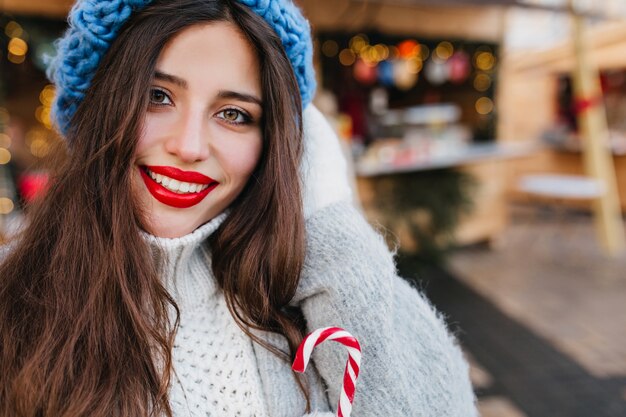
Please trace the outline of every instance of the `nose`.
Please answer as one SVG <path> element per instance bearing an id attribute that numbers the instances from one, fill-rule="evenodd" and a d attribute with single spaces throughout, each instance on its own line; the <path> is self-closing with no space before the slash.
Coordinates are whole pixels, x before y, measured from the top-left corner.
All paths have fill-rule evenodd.
<path id="1" fill-rule="evenodd" d="M 175 155 L 182 161 L 186 163 L 192 163 L 201 161 L 207 159 L 210 154 L 210 145 L 208 135 L 208 128 L 202 111 L 191 111 L 184 115 L 180 119 L 177 127 L 171 134 L 165 143 L 166 151 L 171 154 Z"/>

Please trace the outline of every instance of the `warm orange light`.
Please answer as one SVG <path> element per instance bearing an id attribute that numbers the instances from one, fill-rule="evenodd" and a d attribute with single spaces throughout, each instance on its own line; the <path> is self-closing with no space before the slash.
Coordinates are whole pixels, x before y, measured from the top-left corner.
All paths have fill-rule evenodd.
<path id="1" fill-rule="evenodd" d="M 484 73 L 480 73 L 475 76 L 473 84 L 474 88 L 478 91 L 483 92 L 488 90 L 491 86 L 492 81 L 490 76 Z"/>
<path id="2" fill-rule="evenodd" d="M 39 97 L 40 101 L 43 105 L 47 107 L 51 107 L 52 104 L 54 99 L 56 90 L 55 89 L 54 85 L 50 84 L 46 86 L 45 86 L 43 90 L 41 92 Z"/>
<path id="3" fill-rule="evenodd" d="M 322 53 L 327 57 L 333 57 L 337 55 L 339 48 L 339 47 L 336 41 L 332 40 L 326 40 L 322 45 Z"/>
<path id="4" fill-rule="evenodd" d="M 443 61 L 447 61 L 453 54 L 454 53 L 454 49 L 453 45 L 449 42 L 448 41 L 444 41 L 440 43 L 439 43 L 435 50 L 435 54 L 439 59 Z"/>
<path id="5" fill-rule="evenodd" d="M 413 40 L 406 40 L 397 45 L 398 48 L 399 56 L 403 58 L 410 58 L 416 56 L 416 51 L 419 53 L 420 49 L 420 45 L 417 41 Z"/>
<path id="6" fill-rule="evenodd" d="M 418 74 L 423 68 L 423 62 L 418 58 L 412 58 L 407 61 L 407 71 L 412 74 Z"/>
<path id="7" fill-rule="evenodd" d="M 475 106 L 477 113 L 478 113 L 482 115 L 486 115 L 490 114 L 493 110 L 494 108 L 494 104 L 492 100 L 490 98 L 486 97 L 480 97 L 476 102 Z"/>
<path id="8" fill-rule="evenodd" d="M 5 34 L 10 38 L 14 38 L 21 37 L 24 33 L 23 29 L 17 22 L 13 21 L 10 21 L 5 27 Z"/>
<path id="9" fill-rule="evenodd" d="M 385 45 L 381 44 L 378 44 L 374 46 L 374 50 L 376 51 L 378 57 L 378 61 L 382 61 L 388 59 L 390 54 L 389 48 Z"/>
<path id="10" fill-rule="evenodd" d="M 9 54 L 7 58 L 11 63 L 16 64 L 22 64 L 25 60 L 25 55 L 19 55 L 21 56 L 14 55 L 9 53 Z"/>
<path id="11" fill-rule="evenodd" d="M 481 52 L 475 55 L 475 64 L 478 69 L 485 71 L 489 71 L 494 67 L 496 60 L 494 55 L 490 52 Z"/>
<path id="12" fill-rule="evenodd" d="M 0 165 L 4 165 L 9 163 L 11 159 L 11 154 L 9 150 L 3 147 L 0 147 Z"/>
<path id="13" fill-rule="evenodd" d="M 6 197 L 2 197 L 1 199 L 0 197 L 0 214 L 4 215 L 8 214 L 12 212 L 14 208 L 14 204 L 12 200 Z"/>
<path id="14" fill-rule="evenodd" d="M 362 34 L 357 34 L 359 35 L 355 35 L 350 41 L 349 44 L 350 48 L 355 54 L 359 54 L 365 47 L 369 45 L 369 40 L 366 35 Z"/>
<path id="15" fill-rule="evenodd" d="M 349 66 L 353 65 L 356 60 L 356 56 L 354 52 L 350 49 L 345 49 L 340 52 L 339 56 L 339 60 L 341 64 L 345 66 Z"/>
<path id="16" fill-rule="evenodd" d="M 20 38 L 14 37 L 9 41 L 8 48 L 9 53 L 16 56 L 23 56 L 27 53 L 28 49 L 28 44 L 24 40 Z"/>
<path id="17" fill-rule="evenodd" d="M 48 155 L 48 154 L 50 150 L 50 146 L 46 140 L 42 139 L 37 139 L 32 142 L 30 146 L 30 150 L 33 155 L 38 158 L 42 158 Z"/>

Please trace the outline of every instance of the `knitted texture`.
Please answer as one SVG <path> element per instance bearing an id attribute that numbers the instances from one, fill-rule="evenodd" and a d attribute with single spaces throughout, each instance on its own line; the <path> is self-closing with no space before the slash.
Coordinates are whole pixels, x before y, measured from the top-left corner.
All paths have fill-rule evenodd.
<path id="1" fill-rule="evenodd" d="M 57 87 L 57 95 L 53 108 L 53 116 L 61 132 L 67 132 L 69 123 L 91 82 L 98 66 L 124 24 L 132 14 L 150 4 L 152 0 L 77 0 L 68 17 L 69 27 L 65 34 L 57 43 L 57 56 L 51 60 L 47 73 L 49 78 Z M 291 0 L 238 0 L 263 18 L 274 30 L 280 38 L 290 61 L 297 79 L 304 108 L 311 102 L 316 88 L 315 76 L 312 61 L 312 43 L 309 23 Z"/>
<path id="2" fill-rule="evenodd" d="M 443 321 L 421 294 L 396 275 L 393 259 L 383 240 L 349 203 L 333 203 L 318 210 L 306 220 L 307 254 L 300 284 L 292 303 L 300 307 L 305 317 L 308 331 L 331 325 L 344 327 L 357 337 L 363 347 L 363 360 L 354 402 L 353 415 L 361 417 L 398 416 L 473 417 L 477 415 L 466 363 L 454 339 L 448 332 Z M 173 381 L 171 401 L 176 416 L 216 416 L 329 417 L 333 415 L 330 405 L 337 404 L 346 358 L 345 349 L 334 344 L 321 345 L 315 351 L 305 376 L 311 389 L 312 413 L 305 415 L 305 403 L 288 364 L 257 344 L 253 344 L 236 325 L 226 308 L 223 296 L 218 288 L 210 268 L 211 255 L 202 243 L 224 219 L 222 215 L 189 235 L 178 239 L 149 238 L 153 246 L 167 257 L 162 276 L 181 309 L 181 327 L 175 341 L 174 364 L 177 377 Z M 260 337 L 284 350 L 288 347 L 285 339 L 274 334 L 256 332 Z"/>
<path id="3" fill-rule="evenodd" d="M 158 259 L 163 259 L 161 274 L 164 284 L 180 308 L 180 322 L 172 353 L 175 372 L 170 389 L 170 404 L 176 417 L 225 417 L 229 416 L 250 417 L 268 417 L 267 408 L 260 388 L 261 384 L 251 341 L 236 324 L 227 307 L 226 302 L 210 270 L 210 255 L 202 246 L 202 242 L 219 227 L 226 215 L 221 215 L 192 233 L 181 238 L 171 239 L 148 237 Z"/>

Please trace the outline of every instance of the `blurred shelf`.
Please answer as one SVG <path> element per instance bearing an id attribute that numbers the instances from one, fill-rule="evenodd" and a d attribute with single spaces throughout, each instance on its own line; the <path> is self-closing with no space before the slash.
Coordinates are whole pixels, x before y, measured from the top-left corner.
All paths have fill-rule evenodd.
<path id="1" fill-rule="evenodd" d="M 457 152 L 444 155 L 435 155 L 413 162 L 405 164 L 393 164 L 377 163 L 363 159 L 356 162 L 356 174 L 360 177 L 369 177 L 438 169 L 459 167 L 487 160 L 499 160 L 517 158 L 528 156 L 542 147 L 535 142 L 515 142 L 509 143 L 493 142 L 495 143 L 477 144 L 469 145 L 465 147 Z"/>

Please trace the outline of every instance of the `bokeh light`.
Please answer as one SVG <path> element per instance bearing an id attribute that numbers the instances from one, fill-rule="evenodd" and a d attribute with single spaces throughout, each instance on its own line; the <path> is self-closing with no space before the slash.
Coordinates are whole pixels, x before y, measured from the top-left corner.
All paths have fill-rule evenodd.
<path id="1" fill-rule="evenodd" d="M 367 36 L 363 34 L 359 34 L 357 35 L 356 35 L 350 40 L 349 45 L 350 48 L 354 54 L 358 54 L 361 53 L 362 49 L 369 45 L 369 40 Z"/>
<path id="2" fill-rule="evenodd" d="M 55 86 L 51 84 L 45 86 L 43 90 L 41 92 L 39 97 L 40 101 L 43 105 L 47 107 L 51 107 L 56 93 Z"/>
<path id="3" fill-rule="evenodd" d="M 2 197 L 1 199 L 0 197 L 0 214 L 4 215 L 8 214 L 12 212 L 14 208 L 14 204 L 12 200 L 6 197 Z"/>
<path id="4" fill-rule="evenodd" d="M 40 139 L 33 140 L 30 146 L 30 150 L 33 156 L 39 158 L 43 158 L 49 154 L 50 150 L 50 146 L 48 142 L 44 139 Z"/>
<path id="5" fill-rule="evenodd" d="M 339 60 L 341 64 L 345 66 L 349 66 L 353 65 L 356 60 L 356 54 L 350 49 L 345 49 L 340 52 L 339 56 Z"/>
<path id="6" fill-rule="evenodd" d="M 474 88 L 478 91 L 480 92 L 484 92 L 488 90 L 491 86 L 492 82 L 491 78 L 488 74 L 482 73 L 480 73 L 475 76 L 473 83 Z"/>
<path id="7" fill-rule="evenodd" d="M 17 56 L 22 56 L 26 54 L 28 50 L 28 45 L 23 39 L 15 37 L 16 38 L 11 38 L 11 39 L 8 44 L 8 49 L 9 53 L 14 55 Z"/>
<path id="8" fill-rule="evenodd" d="M 11 154 L 9 150 L 3 147 L 0 147 L 0 165 L 4 165 L 9 163 L 11 159 Z"/>
<path id="9" fill-rule="evenodd" d="M 434 52 L 434 56 L 443 61 L 447 61 L 453 54 L 454 53 L 454 49 L 453 45 L 449 42 L 448 41 L 444 41 L 440 43 L 439 43 Z"/>
<path id="10" fill-rule="evenodd" d="M 475 64 L 476 68 L 481 69 L 479 70 L 487 71 L 491 70 L 495 66 L 496 60 L 495 56 L 490 52 L 480 52 L 475 55 Z"/>
<path id="11" fill-rule="evenodd" d="M 417 41 L 409 39 L 402 42 L 398 44 L 397 49 L 398 47 L 399 56 L 406 59 L 414 57 L 420 53 L 421 46 Z"/>
<path id="12" fill-rule="evenodd" d="M 322 45 L 322 53 L 327 57 L 331 58 L 337 55 L 339 51 L 339 46 L 337 42 L 333 40 L 326 40 Z"/>
<path id="13" fill-rule="evenodd" d="M 490 114 L 493 110 L 494 108 L 494 104 L 492 100 L 490 98 L 486 97 L 480 97 L 476 102 L 475 106 L 477 113 L 478 113 L 482 115 L 486 115 Z"/>
<path id="14" fill-rule="evenodd" d="M 407 69 L 410 73 L 414 74 L 418 74 L 423 68 L 423 64 L 422 60 L 416 57 L 408 60 L 407 61 Z"/>
<path id="15" fill-rule="evenodd" d="M 20 38 L 24 35 L 24 31 L 22 27 L 18 23 L 14 21 L 10 21 L 5 27 L 5 34 L 10 38 Z"/>

